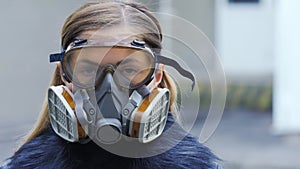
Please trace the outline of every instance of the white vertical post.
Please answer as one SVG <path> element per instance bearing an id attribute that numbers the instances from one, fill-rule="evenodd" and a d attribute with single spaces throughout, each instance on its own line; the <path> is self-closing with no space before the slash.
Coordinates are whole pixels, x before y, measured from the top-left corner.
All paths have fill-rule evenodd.
<path id="1" fill-rule="evenodd" d="M 300 1 L 298 0 L 276 0 L 275 7 L 275 49 L 274 47 L 275 55 L 274 78 L 274 99 L 273 108 L 274 112 L 273 117 L 273 127 L 277 133 L 281 134 L 296 133 L 300 133 L 300 64 L 300 23 L 299 19 L 300 15 L 300 9 L 299 11 Z"/>

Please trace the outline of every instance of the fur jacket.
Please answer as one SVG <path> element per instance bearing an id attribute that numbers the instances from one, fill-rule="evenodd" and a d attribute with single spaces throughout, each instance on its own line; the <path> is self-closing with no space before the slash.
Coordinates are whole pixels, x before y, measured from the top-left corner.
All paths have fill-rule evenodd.
<path id="1" fill-rule="evenodd" d="M 161 154 L 155 156 L 144 158 L 134 158 L 122 157 L 111 153 L 103 149 L 91 141 L 87 144 L 73 143 L 68 142 L 56 135 L 50 126 L 47 130 L 21 147 L 12 157 L 7 160 L 5 165 L 3 165 L 0 169 L 222 169 L 217 163 L 219 160 L 208 148 L 198 142 L 195 138 L 190 135 L 186 135 L 186 132 L 175 122 L 171 116 L 169 116 L 167 122 L 166 129 L 173 125 L 177 125 L 173 134 L 177 136 L 184 135 L 183 139 L 171 149 Z M 177 139 L 168 136 L 168 140 Z M 156 140 L 163 141 L 163 140 L 156 139 Z"/>

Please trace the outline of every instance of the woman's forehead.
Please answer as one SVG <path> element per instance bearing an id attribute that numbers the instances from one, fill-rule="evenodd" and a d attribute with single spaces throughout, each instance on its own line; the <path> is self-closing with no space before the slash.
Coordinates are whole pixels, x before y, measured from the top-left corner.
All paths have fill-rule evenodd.
<path id="1" fill-rule="evenodd" d="M 127 38 L 132 37 L 130 38 L 136 37 L 137 33 L 133 33 L 135 32 L 131 31 L 131 28 L 126 27 L 122 26 L 118 27 L 119 26 L 115 26 L 113 27 L 107 28 L 94 30 L 90 30 L 82 32 L 79 36 L 79 38 L 92 40 L 111 41 L 121 41 Z"/>
<path id="2" fill-rule="evenodd" d="M 76 62 L 87 61 L 99 64 L 116 64 L 126 59 L 129 59 L 137 61 L 137 62 L 146 63 L 153 61 L 153 59 L 151 55 L 142 50 L 132 49 L 133 48 L 119 47 L 91 47 L 93 48 L 86 47 L 88 48 L 77 49 L 72 52 L 72 56 L 70 57 L 73 57 L 72 62 Z"/>

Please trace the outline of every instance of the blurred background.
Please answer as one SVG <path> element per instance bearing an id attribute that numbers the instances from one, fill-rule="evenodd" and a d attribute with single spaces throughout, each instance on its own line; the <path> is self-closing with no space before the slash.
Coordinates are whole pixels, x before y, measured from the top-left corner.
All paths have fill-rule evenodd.
<path id="1" fill-rule="evenodd" d="M 141 0 L 154 11 L 169 13 L 183 18 L 192 23 L 206 34 L 218 51 L 226 75 L 227 85 L 227 98 L 223 117 L 216 131 L 205 144 L 224 161 L 223 164 L 225 169 L 300 169 L 300 105 L 297 98 L 300 94 L 300 80 L 296 74 L 300 72 L 298 48 L 300 36 L 300 23 L 297 19 L 300 14 L 300 1 L 296 0 L 191 0 L 187 1 L 177 0 Z M 87 0 L 67 1 L 12 0 L 2 2 L 0 13 L 1 25 L 0 30 L 2 34 L 0 44 L 1 48 L 0 75 L 0 107 L 0 161 L 4 161 L 7 157 L 11 156 L 23 137 L 33 125 L 39 114 L 55 65 L 48 62 L 49 53 L 60 51 L 60 28 L 68 15 Z M 201 101 L 209 108 L 210 98 L 209 89 L 204 86 L 200 88 L 202 95 Z"/>

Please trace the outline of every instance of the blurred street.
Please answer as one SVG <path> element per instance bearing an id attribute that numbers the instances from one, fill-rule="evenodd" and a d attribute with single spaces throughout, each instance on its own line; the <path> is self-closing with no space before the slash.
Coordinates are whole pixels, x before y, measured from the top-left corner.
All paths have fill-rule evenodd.
<path id="1" fill-rule="evenodd" d="M 215 133 L 207 143 L 208 146 L 218 155 L 224 160 L 224 168 L 227 169 L 300 169 L 300 163 L 299 159 L 300 155 L 300 137 L 295 135 L 277 136 L 272 132 L 271 119 L 271 112 L 258 112 L 241 110 L 243 111 L 225 111 L 221 122 Z"/>

